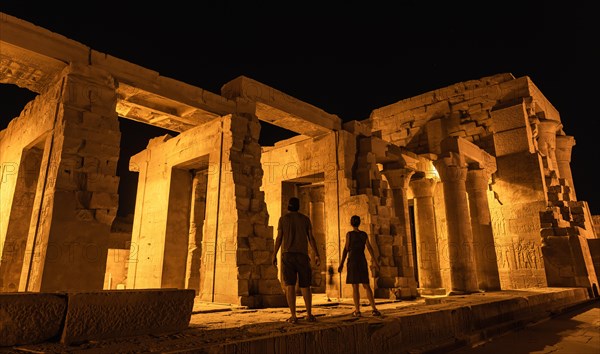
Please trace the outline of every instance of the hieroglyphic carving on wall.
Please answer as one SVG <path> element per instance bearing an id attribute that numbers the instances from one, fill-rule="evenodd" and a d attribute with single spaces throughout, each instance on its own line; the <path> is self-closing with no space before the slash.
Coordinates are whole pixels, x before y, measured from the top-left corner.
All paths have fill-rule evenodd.
<path id="1" fill-rule="evenodd" d="M 544 269 L 543 257 L 540 243 L 532 240 L 520 239 L 507 243 L 500 244 L 496 246 L 496 254 L 498 261 L 498 265 L 499 269 L 509 270 L 524 269 Z"/>
<path id="2" fill-rule="evenodd" d="M 48 75 L 47 70 L 36 65 L 33 61 L 29 62 L 22 60 L 17 61 L 14 57 L 6 54 L 3 50 L 0 54 L 0 83 L 4 83 L 15 84 L 20 87 L 29 89 L 35 92 L 42 92 L 51 83 L 54 78 L 54 75 Z"/>

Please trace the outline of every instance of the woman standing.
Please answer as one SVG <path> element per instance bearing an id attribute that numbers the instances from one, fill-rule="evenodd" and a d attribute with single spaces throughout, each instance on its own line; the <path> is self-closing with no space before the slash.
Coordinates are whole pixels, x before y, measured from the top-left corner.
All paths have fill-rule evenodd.
<path id="1" fill-rule="evenodd" d="M 365 255 L 365 245 L 371 256 L 373 266 L 378 272 L 379 266 L 376 257 L 369 241 L 367 233 L 358 229 L 361 222 L 360 216 L 355 215 L 351 217 L 350 223 L 353 229 L 346 234 L 346 240 L 341 262 L 337 272 L 341 273 L 347 256 L 348 256 L 346 284 L 352 284 L 353 292 L 353 298 L 355 309 L 352 315 L 355 317 L 361 317 L 360 304 L 360 299 L 359 284 L 362 284 L 367 294 L 368 299 L 372 309 L 372 316 L 381 316 L 381 313 L 377 310 L 372 290 L 370 286 L 367 262 Z"/>

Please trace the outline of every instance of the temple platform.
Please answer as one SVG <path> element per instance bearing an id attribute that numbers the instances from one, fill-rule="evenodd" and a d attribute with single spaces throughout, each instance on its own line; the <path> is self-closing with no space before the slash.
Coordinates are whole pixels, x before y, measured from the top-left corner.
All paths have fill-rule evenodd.
<path id="1" fill-rule="evenodd" d="M 55 342 L 1 348 L 0 353 L 44 352 L 111 353 L 145 352 L 178 353 L 409 353 L 446 353 L 453 350 L 482 343 L 500 335 L 515 331 L 564 313 L 569 310 L 594 301 L 585 288 L 531 288 L 457 296 L 441 296 L 421 297 L 411 301 L 376 300 L 383 317 L 373 317 L 366 300 L 362 300 L 362 317 L 358 318 L 352 316 L 353 307 L 351 299 L 328 299 L 321 294 L 313 294 L 313 313 L 317 318 L 317 322 L 306 322 L 304 303 L 301 296 L 297 300 L 299 322 L 295 324 L 286 323 L 290 311 L 286 308 L 249 309 L 245 307 L 226 304 L 195 302 L 189 327 L 183 331 L 94 341 L 68 346 Z"/>

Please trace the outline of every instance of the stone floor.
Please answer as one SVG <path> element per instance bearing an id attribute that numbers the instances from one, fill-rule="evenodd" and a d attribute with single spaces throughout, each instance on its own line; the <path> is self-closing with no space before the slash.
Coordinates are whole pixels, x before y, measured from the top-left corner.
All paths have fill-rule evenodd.
<path id="1" fill-rule="evenodd" d="M 600 299 L 584 306 L 553 318 L 517 331 L 509 333 L 485 343 L 481 343 L 473 348 L 464 348 L 451 352 L 451 354 L 506 354 L 509 347 L 511 354 L 600 354 Z"/>
<path id="2" fill-rule="evenodd" d="M 463 296 L 420 298 L 410 301 L 395 301 L 378 299 L 378 308 L 384 314 L 382 318 L 372 317 L 367 303 L 363 300 L 363 318 L 351 317 L 353 308 L 351 299 L 329 299 L 319 294 L 313 295 L 314 313 L 318 319 L 316 323 L 310 323 L 305 320 L 304 302 L 300 296 L 297 301 L 299 322 L 294 325 L 285 321 L 289 316 L 289 310 L 285 308 L 251 309 L 225 304 L 195 302 L 189 329 L 179 333 L 170 333 L 90 342 L 77 346 L 64 346 L 57 343 L 45 343 L 0 349 L 0 353 L 144 353 L 152 352 L 169 353 L 216 353 L 227 352 L 262 353 L 254 344 L 265 338 L 279 337 L 279 348 L 287 346 L 288 350 L 274 350 L 270 347 L 269 352 L 278 353 L 288 352 L 291 347 L 308 345 L 303 341 L 331 341 L 330 335 L 350 330 L 380 330 L 391 324 L 397 327 L 395 319 L 427 312 L 435 313 L 434 307 L 426 305 L 443 302 L 452 306 L 477 306 L 483 303 L 501 302 L 523 296 L 527 292 L 513 291 L 503 291 Z M 481 353 L 491 354 L 502 353 L 518 354 L 527 353 L 600 354 L 600 310 L 598 301 L 589 301 L 585 308 L 578 306 L 577 311 L 564 314 L 559 317 L 517 330 L 485 343 L 469 340 L 479 345 L 472 349 L 460 348 L 454 343 L 452 349 L 459 349 L 452 354 Z M 432 347 L 424 350 L 399 350 L 398 353 L 448 353 L 452 350 Z M 232 344 L 245 343 L 245 350 L 223 351 L 223 347 Z M 532 291 L 536 293 L 550 293 L 557 290 L 545 288 Z M 407 328 L 403 327 L 401 336 L 408 335 Z M 328 350 L 327 354 L 334 354 L 335 350 Z M 360 349 L 355 352 L 369 352 Z M 315 350 L 304 350 L 311 353 Z"/>

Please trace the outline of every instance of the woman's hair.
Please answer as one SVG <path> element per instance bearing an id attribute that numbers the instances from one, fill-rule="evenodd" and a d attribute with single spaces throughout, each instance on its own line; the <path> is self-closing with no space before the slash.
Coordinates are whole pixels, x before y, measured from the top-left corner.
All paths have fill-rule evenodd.
<path id="1" fill-rule="evenodd" d="M 358 227 L 360 225 L 361 221 L 360 217 L 356 215 L 353 215 L 350 220 L 350 222 L 351 226 L 356 227 Z"/>

